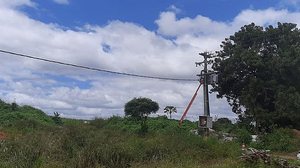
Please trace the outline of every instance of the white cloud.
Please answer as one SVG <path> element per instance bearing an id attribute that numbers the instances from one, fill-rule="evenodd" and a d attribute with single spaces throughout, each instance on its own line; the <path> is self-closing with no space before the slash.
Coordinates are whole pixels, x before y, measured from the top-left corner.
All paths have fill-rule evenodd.
<path id="1" fill-rule="evenodd" d="M 69 0 L 53 0 L 54 2 L 59 4 L 66 5 L 70 3 Z"/>
<path id="2" fill-rule="evenodd" d="M 277 22 L 289 22 L 293 23 L 300 24 L 300 12 L 291 12 L 286 9 L 277 10 L 273 8 L 270 8 L 262 10 L 247 9 L 242 11 L 234 18 L 230 21 L 223 22 L 211 20 L 210 18 L 200 15 L 199 15 L 194 18 L 185 17 L 183 18 L 177 18 L 176 13 L 171 11 L 161 13 L 159 19 L 155 21 L 158 26 L 158 33 L 164 36 L 171 36 L 176 38 L 176 43 L 183 45 L 191 45 L 198 48 L 202 51 L 208 50 L 208 51 L 220 49 L 219 48 L 220 41 L 224 40 L 224 38 L 229 36 L 240 29 L 243 26 L 247 24 L 254 23 L 261 26 L 275 25 L 276 27 Z"/>
<path id="3" fill-rule="evenodd" d="M 24 6 L 28 6 L 33 7 L 35 6 L 35 2 L 34 4 L 31 0 L 1 0 L 0 3 L 0 8 L 3 7 L 13 7 Z"/>
<path id="4" fill-rule="evenodd" d="M 269 25 L 276 25 L 278 21 L 279 22 L 289 22 L 299 24 L 300 22 L 300 18 L 299 20 L 300 14 L 300 12 L 289 12 L 288 10 L 284 9 L 280 10 L 276 10 L 273 8 L 268 8 L 270 9 L 262 10 L 246 10 L 242 11 L 237 17 L 236 16 L 232 24 L 233 25 L 236 27 L 239 26 L 247 24 L 253 22 L 257 24 L 258 25 L 266 26 Z"/>
<path id="5" fill-rule="evenodd" d="M 38 56 L 59 61 L 130 73 L 180 78 L 195 78 L 200 69 L 194 66 L 194 62 L 201 61 L 197 53 L 204 51 L 217 50 L 222 39 L 237 31 L 243 25 L 253 21 L 259 24 L 274 24 L 278 21 L 300 22 L 300 14 L 296 12 L 292 13 L 286 10 L 276 10 L 271 8 L 264 10 L 244 10 L 230 22 L 215 21 L 207 17 L 200 15 L 194 18 L 178 18 L 174 12 L 162 12 L 157 21 L 158 29 L 156 33 L 136 24 L 118 21 L 113 21 L 104 26 L 88 25 L 76 31 L 62 28 L 54 24 L 47 24 L 33 19 L 13 7 L 17 5 L 32 5 L 32 1 L 6 1 L 7 3 L 14 2 L 9 5 L 0 4 L 0 49 L 9 50 Z M 32 105 L 40 108 L 51 114 L 55 111 L 61 112 L 63 117 L 86 118 L 92 118 L 96 116 L 105 117 L 124 114 L 123 109 L 125 103 L 134 97 L 145 96 L 157 101 L 161 108 L 158 114 L 163 114 L 163 106 L 172 105 L 178 107 L 178 113 L 174 116 L 179 118 L 197 87 L 197 83 L 148 80 L 146 79 L 132 78 L 76 69 L 68 67 L 20 58 L 5 54 L 0 54 L 2 64 L 0 68 L 0 97 L 11 102 L 15 97 L 18 103 Z M 217 99 L 211 94 L 211 115 L 234 117 L 226 101 Z M 202 111 L 202 90 L 199 95 L 188 117 L 195 120 Z M 75 82 L 89 83 L 88 87 L 81 87 Z M 172 40 L 164 37 L 173 36 Z M 58 79 L 62 77 L 68 77 L 68 79 Z M 107 49 L 102 49 L 104 43 Z"/>
<path id="6" fill-rule="evenodd" d="M 210 19 L 210 18 L 199 15 L 192 19 L 192 18 L 187 17 L 179 19 L 176 18 L 176 14 L 173 12 L 163 12 L 160 14 L 160 18 L 155 22 L 157 23 L 159 27 L 158 32 L 164 35 L 171 36 L 177 36 L 189 34 L 198 35 L 213 35 L 217 33 L 222 33 L 225 31 L 227 31 L 227 27 L 226 23 L 222 22 L 217 22 Z"/>

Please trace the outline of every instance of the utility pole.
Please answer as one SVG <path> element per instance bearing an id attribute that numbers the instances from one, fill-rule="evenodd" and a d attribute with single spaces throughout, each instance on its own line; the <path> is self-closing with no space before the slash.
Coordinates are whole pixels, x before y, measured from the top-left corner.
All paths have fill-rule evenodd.
<path id="1" fill-rule="evenodd" d="M 212 117 L 210 117 L 209 97 L 208 90 L 208 85 L 214 85 L 218 83 L 218 77 L 216 73 L 212 71 L 208 70 L 208 64 L 214 63 L 212 62 L 214 61 L 210 60 L 207 59 L 212 58 L 210 53 L 209 55 L 208 51 L 203 53 L 198 54 L 204 57 L 204 61 L 202 62 L 196 62 L 196 67 L 199 66 L 204 65 L 204 69 L 203 70 L 202 69 L 200 74 L 196 75 L 200 77 L 199 81 L 200 83 L 196 91 L 187 107 L 182 116 L 179 122 L 179 125 L 181 125 L 183 121 L 183 120 L 192 104 L 194 101 L 198 91 L 201 85 L 203 85 L 204 105 L 204 114 L 199 116 L 198 128 L 198 132 L 199 136 L 201 134 L 207 136 L 209 135 L 209 129 L 212 128 Z"/>
<path id="2" fill-rule="evenodd" d="M 203 88 L 204 102 L 204 116 L 210 116 L 209 100 L 208 89 L 208 76 L 209 76 L 207 68 L 208 60 L 207 60 L 209 56 L 208 53 L 201 53 L 198 55 L 202 55 L 204 58 L 204 68 L 203 72 L 204 78 Z"/>
<path id="3" fill-rule="evenodd" d="M 196 76 L 199 76 L 200 78 L 200 82 L 202 83 L 203 87 L 204 107 L 204 112 L 203 116 L 199 116 L 199 122 L 198 126 L 199 130 L 198 129 L 199 133 L 204 133 L 204 135 L 208 136 L 209 134 L 209 128 L 213 127 L 212 126 L 212 119 L 210 116 L 209 98 L 208 91 L 208 85 L 212 83 L 209 83 L 209 79 L 211 79 L 211 75 L 215 74 L 214 73 L 208 72 L 207 64 L 212 63 L 208 58 L 212 58 L 211 57 L 208 52 L 200 53 L 198 54 L 204 57 L 204 61 L 202 62 L 196 62 L 196 67 L 202 65 L 203 63 L 204 68 L 201 72 L 201 73 Z"/>

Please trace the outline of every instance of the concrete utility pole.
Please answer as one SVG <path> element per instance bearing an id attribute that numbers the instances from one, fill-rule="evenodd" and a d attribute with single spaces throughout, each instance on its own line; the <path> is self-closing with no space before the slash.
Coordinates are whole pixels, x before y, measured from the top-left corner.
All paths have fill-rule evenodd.
<path id="1" fill-rule="evenodd" d="M 198 54 L 204 57 L 204 61 L 202 62 L 196 62 L 196 66 L 199 66 L 203 64 L 204 68 L 201 72 L 201 73 L 196 76 L 199 76 L 200 78 L 200 82 L 202 82 L 203 87 L 204 105 L 204 114 L 203 116 L 199 116 L 199 133 L 202 132 L 206 135 L 210 134 L 209 133 L 209 128 L 213 127 L 212 126 L 212 119 L 210 116 L 209 97 L 208 92 L 208 88 L 209 82 L 208 82 L 210 78 L 213 73 L 209 73 L 208 70 L 207 65 L 212 62 L 207 59 L 212 57 L 206 52 L 203 53 L 200 53 Z"/>
<path id="2" fill-rule="evenodd" d="M 210 116 L 209 100 L 208 89 L 208 77 L 209 75 L 207 69 L 208 60 L 207 60 L 209 56 L 207 53 L 200 53 L 200 55 L 203 54 L 202 56 L 204 57 L 204 71 L 203 69 L 204 77 L 203 89 L 204 101 L 204 116 Z"/>

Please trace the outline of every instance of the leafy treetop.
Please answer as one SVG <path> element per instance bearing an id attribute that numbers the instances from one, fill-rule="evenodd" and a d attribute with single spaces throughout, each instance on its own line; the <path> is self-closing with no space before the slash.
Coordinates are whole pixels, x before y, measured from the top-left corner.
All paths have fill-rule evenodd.
<path id="1" fill-rule="evenodd" d="M 173 113 L 177 113 L 177 111 L 176 107 L 172 106 L 166 106 L 164 109 L 164 113 L 168 113 L 170 116 L 170 120 L 172 118 L 171 114 Z"/>
<path id="2" fill-rule="evenodd" d="M 219 75 L 219 83 L 212 90 L 217 91 L 219 97 L 226 97 L 234 112 L 239 115 L 240 119 L 248 118 L 248 122 L 255 122 L 258 128 L 268 129 L 272 126 L 278 126 L 282 127 L 291 126 L 295 128 L 300 128 L 300 60 L 300 32 L 296 25 L 291 23 L 278 23 L 278 27 L 269 26 L 265 28 L 256 25 L 252 23 L 241 28 L 242 29 L 223 41 L 221 46 L 222 50 L 216 52 L 216 57 L 214 61 L 213 68 Z"/>
<path id="3" fill-rule="evenodd" d="M 159 107 L 158 103 L 148 98 L 138 97 L 140 98 L 134 98 L 125 104 L 125 109 L 124 109 L 126 117 L 127 116 L 131 116 L 139 119 L 144 117 L 147 116 L 152 113 L 156 113 L 158 111 Z"/>

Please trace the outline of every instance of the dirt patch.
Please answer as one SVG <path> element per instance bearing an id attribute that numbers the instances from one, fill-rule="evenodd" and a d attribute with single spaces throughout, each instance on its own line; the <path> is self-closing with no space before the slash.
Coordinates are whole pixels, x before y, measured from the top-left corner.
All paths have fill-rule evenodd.
<path id="1" fill-rule="evenodd" d="M 7 135 L 3 132 L 0 131 L 0 140 L 4 140 L 7 139 Z"/>

